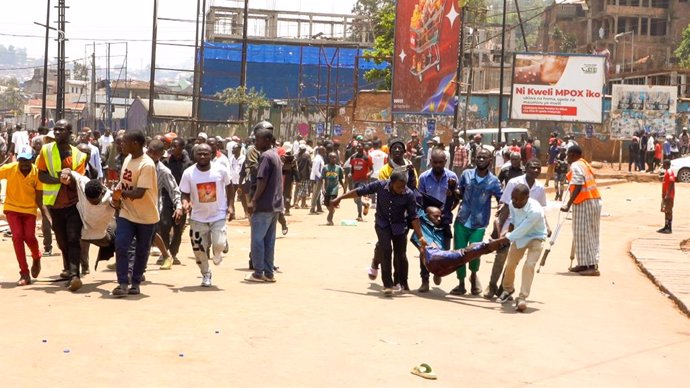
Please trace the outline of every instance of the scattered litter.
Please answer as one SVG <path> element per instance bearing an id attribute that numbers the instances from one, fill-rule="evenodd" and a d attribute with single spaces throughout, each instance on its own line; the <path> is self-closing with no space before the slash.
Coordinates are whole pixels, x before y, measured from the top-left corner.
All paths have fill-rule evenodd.
<path id="1" fill-rule="evenodd" d="M 426 379 L 435 380 L 437 379 L 437 376 L 433 371 L 429 364 L 423 363 L 414 367 L 411 371 L 411 373 L 415 375 Z"/>
<path id="2" fill-rule="evenodd" d="M 380 339 L 381 342 L 392 345 L 400 345 L 397 342 L 385 340 L 386 339 Z"/>
<path id="3" fill-rule="evenodd" d="M 184 357 L 184 353 L 179 353 L 179 357 L 182 357 L 180 358 Z"/>
<path id="4" fill-rule="evenodd" d="M 221 331 L 217 330 L 216 329 L 215 334 L 219 334 L 220 332 Z"/>
<path id="5" fill-rule="evenodd" d="M 341 222 L 341 226 L 357 226 L 358 224 L 359 223 L 355 220 L 342 220 Z"/>
<path id="6" fill-rule="evenodd" d="M 47 339 L 43 339 L 42 341 L 43 343 L 47 343 L 48 342 Z"/>
<path id="7" fill-rule="evenodd" d="M 67 348 L 63 350 L 63 353 L 70 353 L 70 349 Z"/>

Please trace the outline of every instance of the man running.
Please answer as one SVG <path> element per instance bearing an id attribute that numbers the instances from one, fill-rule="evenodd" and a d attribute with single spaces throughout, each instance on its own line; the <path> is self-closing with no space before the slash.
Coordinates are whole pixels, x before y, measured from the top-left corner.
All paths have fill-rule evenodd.
<path id="1" fill-rule="evenodd" d="M 372 161 L 364 151 L 364 148 L 362 143 L 355 141 L 354 144 L 354 152 L 346 162 L 345 165 L 345 169 L 347 173 L 350 189 L 356 189 L 365 185 L 368 184 L 372 173 Z M 361 197 L 357 197 L 355 200 L 358 214 L 357 221 L 362 222 L 363 220 L 363 207 L 365 215 L 368 213 L 368 203 L 364 204 Z"/>
<path id="2" fill-rule="evenodd" d="M 234 216 L 229 203 L 231 199 L 230 193 L 231 187 L 231 181 L 227 170 L 222 165 L 210 162 L 213 157 L 212 148 L 207 144 L 198 144 L 196 150 L 197 164 L 184 171 L 180 185 L 183 207 L 189 213 L 191 209 L 190 224 L 190 234 L 193 252 L 202 275 L 201 287 L 210 287 L 212 276 L 208 261 L 212 259 L 215 265 L 219 265 L 223 259 L 223 252 L 227 240 L 226 229 L 226 218 L 230 221 Z"/>

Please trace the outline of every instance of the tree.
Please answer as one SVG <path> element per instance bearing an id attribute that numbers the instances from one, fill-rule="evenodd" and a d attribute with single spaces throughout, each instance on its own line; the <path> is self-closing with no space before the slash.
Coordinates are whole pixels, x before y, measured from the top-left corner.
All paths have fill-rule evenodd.
<path id="1" fill-rule="evenodd" d="M 233 105 L 244 104 L 248 109 L 257 110 L 255 109 L 267 108 L 271 106 L 270 102 L 262 91 L 258 91 L 253 88 L 248 89 L 245 87 L 239 86 L 235 88 L 228 88 L 216 94 L 216 97 L 220 98 L 224 103 L 226 105 Z"/>
<path id="2" fill-rule="evenodd" d="M 573 52 L 577 47 L 577 40 L 574 36 L 563 31 L 559 27 L 555 27 L 552 34 L 554 41 L 558 43 L 559 45 L 558 49 L 562 52 L 566 53 Z"/>
<path id="3" fill-rule="evenodd" d="M 24 108 L 25 100 L 19 89 L 14 87 L 10 86 L 5 91 L 0 94 L 0 109 L 5 110 L 10 110 L 15 111 L 15 115 L 21 115 Z"/>
<path id="4" fill-rule="evenodd" d="M 84 81 L 88 80 L 88 70 L 87 66 L 76 61 L 74 61 L 73 64 L 73 71 L 74 79 L 77 80 Z"/>
<path id="5" fill-rule="evenodd" d="M 395 4 L 391 2 L 387 2 L 378 12 L 375 18 L 375 25 L 374 30 L 375 34 L 374 47 L 372 50 L 367 50 L 364 54 L 374 57 L 373 61 L 378 65 L 388 62 L 388 58 L 392 57 L 394 53 L 395 29 Z M 364 76 L 367 81 L 372 82 L 383 80 L 385 82 L 379 83 L 378 89 L 391 90 L 392 78 L 391 66 L 381 69 L 372 69 L 366 72 Z"/>
<path id="6" fill-rule="evenodd" d="M 674 52 L 674 54 L 679 61 L 682 67 L 690 68 L 690 23 L 684 30 L 681 37 L 681 41 L 678 47 Z"/>

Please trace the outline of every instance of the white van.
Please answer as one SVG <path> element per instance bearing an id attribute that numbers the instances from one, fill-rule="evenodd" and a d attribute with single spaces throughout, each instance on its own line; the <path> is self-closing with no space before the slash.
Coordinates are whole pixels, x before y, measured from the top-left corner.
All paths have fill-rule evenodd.
<path id="1" fill-rule="evenodd" d="M 498 128 L 467 129 L 467 139 L 468 143 L 476 134 L 482 134 L 482 143 L 486 149 L 487 148 L 493 151 L 492 142 L 498 138 Z M 529 137 L 528 129 L 522 128 L 501 128 L 502 136 L 502 141 L 509 145 L 513 139 L 520 141 L 523 135 Z M 464 131 L 460 130 L 460 136 L 462 137 Z"/>

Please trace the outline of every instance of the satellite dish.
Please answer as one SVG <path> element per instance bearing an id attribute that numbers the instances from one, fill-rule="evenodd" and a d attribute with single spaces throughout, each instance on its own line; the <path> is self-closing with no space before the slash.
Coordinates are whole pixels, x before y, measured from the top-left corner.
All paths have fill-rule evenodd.
<path id="1" fill-rule="evenodd" d="M 605 35 L 605 31 L 603 27 L 600 27 L 599 32 L 599 38 L 602 39 L 603 39 Z"/>

